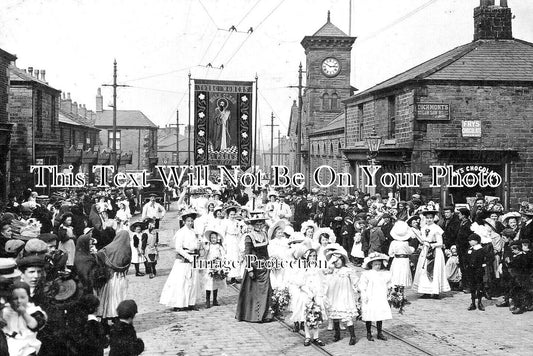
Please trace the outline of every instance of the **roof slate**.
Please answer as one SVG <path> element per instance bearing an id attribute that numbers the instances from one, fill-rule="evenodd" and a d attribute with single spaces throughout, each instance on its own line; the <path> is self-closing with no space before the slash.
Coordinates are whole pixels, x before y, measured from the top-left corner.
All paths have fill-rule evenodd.
<path id="1" fill-rule="evenodd" d="M 445 80 L 478 81 L 502 81 L 533 82 L 533 44 L 525 41 L 513 39 L 514 40 L 480 40 L 457 47 L 372 87 L 352 97 L 356 99 L 377 91 L 392 87 L 413 80 Z"/>
<path id="2" fill-rule="evenodd" d="M 328 37 L 348 37 L 348 35 L 341 30 L 330 22 L 328 21 L 325 25 L 320 28 L 314 35 L 313 33 L 313 37 L 321 36 Z"/>
<path id="3" fill-rule="evenodd" d="M 344 113 L 342 113 L 337 116 L 325 126 L 312 132 L 311 135 L 316 135 L 322 133 L 344 128 L 345 124 L 344 119 Z"/>
<path id="4" fill-rule="evenodd" d="M 141 111 L 135 110 L 117 110 L 117 126 L 124 127 L 144 127 L 157 128 L 157 126 L 144 115 Z M 106 110 L 108 111 L 97 112 L 96 114 L 97 116 L 95 124 L 96 127 L 113 127 L 113 110 Z"/>

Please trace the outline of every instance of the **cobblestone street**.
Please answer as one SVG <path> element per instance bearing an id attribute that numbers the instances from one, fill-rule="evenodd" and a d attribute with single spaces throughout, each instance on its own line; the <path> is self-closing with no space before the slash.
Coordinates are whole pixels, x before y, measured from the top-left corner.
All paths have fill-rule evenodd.
<path id="1" fill-rule="evenodd" d="M 412 303 L 405 308 L 405 313 L 401 315 L 394 311 L 394 320 L 384 322 L 384 328 L 391 333 L 388 341 L 367 342 L 364 323 L 356 322 L 356 334 L 358 341 L 355 346 L 348 346 L 348 331 L 342 331 L 342 340 L 334 344 L 332 331 L 322 331 L 321 336 L 326 345 L 323 349 L 303 346 L 303 337 L 292 332 L 285 324 L 278 322 L 255 324 L 236 321 L 234 317 L 238 291 L 230 286 L 219 295 L 220 306 L 206 309 L 203 294 L 198 301 L 199 311 L 175 312 L 158 303 L 161 290 L 171 269 L 174 259 L 172 238 L 177 228 L 177 215 L 172 211 L 165 217 L 160 234 L 160 259 L 157 277 L 151 280 L 147 277 L 135 277 L 130 269 L 128 296 L 138 301 L 139 311 L 135 323 L 138 334 L 146 344 L 145 355 L 242 355 L 253 354 L 290 355 L 350 355 L 356 353 L 360 355 L 421 355 L 425 354 L 444 355 L 531 355 L 531 331 L 533 327 L 533 312 L 513 316 L 507 308 L 495 308 L 495 301 L 485 301 L 486 311 L 466 311 L 470 301 L 468 295 L 461 293 L 447 293 L 440 301 L 417 299 L 416 294 L 409 293 L 408 298 Z M 413 348 L 409 343 L 422 349 Z"/>

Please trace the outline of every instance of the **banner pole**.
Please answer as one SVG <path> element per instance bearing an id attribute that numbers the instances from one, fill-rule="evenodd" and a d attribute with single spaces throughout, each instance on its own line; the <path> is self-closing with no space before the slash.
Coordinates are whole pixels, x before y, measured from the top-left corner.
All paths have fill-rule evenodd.
<path id="1" fill-rule="evenodd" d="M 188 91 L 189 89 L 188 96 L 188 133 L 187 137 L 188 141 L 188 163 L 189 169 L 191 166 L 191 73 L 189 70 L 188 77 Z M 188 194 L 187 199 L 187 203 L 190 204 L 190 187 L 187 187 Z"/>
<path id="2" fill-rule="evenodd" d="M 255 89 L 255 104 L 254 113 L 255 111 L 254 118 L 254 144 L 253 148 L 254 152 L 254 160 L 253 165 L 254 163 L 253 172 L 255 177 L 257 177 L 256 173 L 257 161 L 257 132 L 258 124 L 257 126 L 258 100 L 258 77 L 256 72 L 255 81 L 256 82 Z M 252 209 L 255 210 L 255 203 L 256 199 L 254 197 L 253 202 Z"/>

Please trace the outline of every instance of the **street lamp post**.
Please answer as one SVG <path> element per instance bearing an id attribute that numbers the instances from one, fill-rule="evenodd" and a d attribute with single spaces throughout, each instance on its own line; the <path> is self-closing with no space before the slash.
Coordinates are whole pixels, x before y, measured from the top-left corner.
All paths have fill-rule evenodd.
<path id="1" fill-rule="evenodd" d="M 369 162 L 371 165 L 375 165 L 375 158 L 377 157 L 382 141 L 382 137 L 377 135 L 374 127 L 370 136 L 366 138 L 367 147 L 369 152 L 368 156 Z"/>

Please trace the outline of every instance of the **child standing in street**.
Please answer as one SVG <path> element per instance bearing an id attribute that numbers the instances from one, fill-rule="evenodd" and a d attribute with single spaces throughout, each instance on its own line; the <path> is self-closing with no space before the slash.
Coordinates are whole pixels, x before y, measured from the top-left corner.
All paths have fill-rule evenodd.
<path id="1" fill-rule="evenodd" d="M 158 237 L 155 228 L 155 220 L 148 218 L 143 221 L 147 229 L 144 231 L 143 236 L 146 234 L 147 238 L 143 240 L 142 248 L 145 252 L 146 262 L 146 267 L 150 280 L 156 276 L 156 267 L 158 256 Z"/>
<path id="2" fill-rule="evenodd" d="M 478 303 L 477 308 L 481 311 L 485 310 L 484 306 L 481 301 L 484 291 L 483 280 L 484 272 L 487 261 L 487 256 L 485 250 L 480 243 L 481 237 L 477 234 L 473 233 L 469 237 L 470 248 L 467 252 L 466 259 L 466 272 L 467 281 L 471 294 L 471 304 L 468 310 L 476 310 L 476 306 L 475 302 L 477 297 Z"/>
<path id="3" fill-rule="evenodd" d="M 390 269 L 392 281 L 391 282 L 393 286 L 402 286 L 406 288 L 410 287 L 412 283 L 412 276 L 410 266 L 410 255 L 414 252 L 414 248 L 410 246 L 408 240 L 413 236 L 410 228 L 406 222 L 399 220 L 394 225 L 390 233 L 390 234 L 394 240 L 390 244 L 388 253 L 389 257 L 393 258 Z"/>
<path id="4" fill-rule="evenodd" d="M 110 340 L 110 349 L 109 356 L 136 356 L 140 354 L 144 351 L 144 344 L 143 340 L 137 337 L 136 332 L 133 326 L 133 320 L 138 311 L 137 305 L 134 300 L 124 300 L 118 305 L 117 309 L 118 321 L 111 327 Z"/>
<path id="5" fill-rule="evenodd" d="M 219 268 L 215 268 L 205 272 L 204 276 L 206 296 L 206 308 L 211 308 L 211 292 L 213 296 L 213 306 L 218 306 L 219 304 L 217 298 L 219 289 L 224 289 L 226 286 L 226 271 Z M 204 248 L 206 261 L 224 260 L 225 255 L 225 251 L 223 247 L 223 235 L 217 230 L 208 228 L 204 234 L 205 239 Z"/>
<path id="6" fill-rule="evenodd" d="M 361 293 L 362 303 L 362 320 L 366 322 L 367 336 L 367 341 L 374 341 L 371 331 L 372 322 L 375 322 L 378 330 L 377 339 L 385 341 L 388 339 L 383 335 L 382 328 L 383 321 L 392 319 L 392 314 L 388 300 L 388 290 L 392 287 L 391 280 L 391 273 L 384 268 L 388 260 L 388 256 L 381 253 L 373 252 L 364 260 L 363 267 L 368 270 L 362 273 L 358 286 Z"/>
<path id="7" fill-rule="evenodd" d="M 333 268 L 331 272 L 326 277 L 328 287 L 327 292 L 327 299 L 329 302 L 328 317 L 333 319 L 334 333 L 334 341 L 341 340 L 340 331 L 340 321 L 345 322 L 350 334 L 350 338 L 349 345 L 355 345 L 356 340 L 353 322 L 359 315 L 359 313 L 356 302 L 357 298 L 357 291 L 356 287 L 358 279 L 352 270 L 346 266 L 348 259 L 348 255 L 345 249 L 337 244 L 326 247 L 326 257 Z"/>

